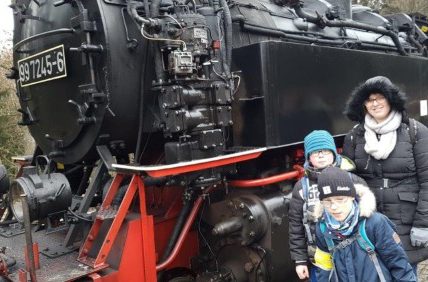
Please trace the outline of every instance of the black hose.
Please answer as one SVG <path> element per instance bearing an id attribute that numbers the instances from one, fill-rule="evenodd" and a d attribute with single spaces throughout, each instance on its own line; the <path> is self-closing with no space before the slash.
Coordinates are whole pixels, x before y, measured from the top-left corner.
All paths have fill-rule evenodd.
<path id="1" fill-rule="evenodd" d="M 186 0 L 185 3 L 185 5 L 189 5 L 187 4 L 191 2 L 192 4 L 194 13 L 197 13 L 197 9 L 195 0 Z"/>
<path id="2" fill-rule="evenodd" d="M 375 27 L 369 25 L 348 20 L 348 21 L 337 20 L 331 21 L 319 15 L 314 16 L 309 13 L 305 12 L 301 7 L 300 3 L 299 3 L 292 6 L 296 12 L 298 16 L 305 19 L 309 22 L 316 24 L 322 28 L 326 26 L 331 27 L 343 27 L 354 28 L 379 33 L 390 37 L 393 41 L 399 53 L 404 56 L 408 55 L 401 44 L 398 36 L 395 32 L 381 28 Z"/>
<path id="3" fill-rule="evenodd" d="M 230 69 L 232 61 L 232 22 L 231 13 L 227 3 L 226 0 L 220 0 L 220 6 L 223 8 L 224 18 L 225 42 L 226 61 L 227 67 L 225 71 L 228 77 L 230 74 Z"/>
<path id="4" fill-rule="evenodd" d="M 138 15 L 137 9 L 143 7 L 143 3 L 135 1 L 129 1 L 127 4 L 127 10 L 131 17 L 139 23 L 146 24 L 151 24 L 151 21 L 142 17 Z M 146 15 L 147 17 L 147 13 L 146 11 Z"/>
<path id="5" fill-rule="evenodd" d="M 408 37 L 409 41 L 417 47 L 418 51 L 422 53 L 423 52 L 424 46 L 422 46 L 422 44 L 415 39 L 413 35 L 409 34 L 408 33 Z"/>
<path id="6" fill-rule="evenodd" d="M 180 212 L 173 230 L 167 245 L 160 261 L 163 262 L 167 259 L 173 249 L 177 239 L 183 227 L 188 214 L 189 214 L 190 210 L 191 210 L 193 201 L 189 200 L 186 200 L 186 201 Z"/>
<path id="7" fill-rule="evenodd" d="M 299 41 L 303 41 L 311 43 L 317 43 L 326 44 L 337 45 L 341 45 L 345 42 L 341 41 L 337 41 L 325 39 L 321 39 L 295 35 L 286 34 L 285 32 L 269 28 L 261 27 L 248 24 L 243 24 L 241 28 L 245 31 L 264 34 L 275 36 L 286 39 L 294 40 Z"/>

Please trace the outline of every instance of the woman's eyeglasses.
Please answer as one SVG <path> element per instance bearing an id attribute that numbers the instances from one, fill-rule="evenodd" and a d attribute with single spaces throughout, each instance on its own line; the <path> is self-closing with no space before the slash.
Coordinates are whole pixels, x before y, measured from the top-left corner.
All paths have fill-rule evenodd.
<path id="1" fill-rule="evenodd" d="M 344 198 L 339 198 L 332 200 L 333 199 L 326 200 L 322 200 L 321 202 L 325 208 L 331 208 L 332 205 L 340 206 L 348 202 L 348 197 L 342 197 Z"/>
<path id="2" fill-rule="evenodd" d="M 331 150 L 323 149 L 322 150 L 318 150 L 310 153 L 311 156 L 326 156 L 333 153 L 332 152 Z"/>
<path id="3" fill-rule="evenodd" d="M 376 102 L 379 104 L 385 102 L 386 98 L 383 96 L 379 96 L 374 98 L 370 98 L 364 101 L 365 105 L 373 105 L 375 101 Z"/>

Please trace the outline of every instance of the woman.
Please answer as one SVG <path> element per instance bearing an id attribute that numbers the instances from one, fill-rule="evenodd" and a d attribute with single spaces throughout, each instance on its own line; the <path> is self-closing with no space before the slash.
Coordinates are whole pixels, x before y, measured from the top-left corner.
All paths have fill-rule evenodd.
<path id="1" fill-rule="evenodd" d="M 354 164 L 349 159 L 341 157 L 337 152 L 335 143 L 331 134 L 324 130 L 314 130 L 304 138 L 305 162 L 305 176 L 298 181 L 294 187 L 290 203 L 289 214 L 289 240 L 291 257 L 296 265 L 296 272 L 300 279 L 310 278 L 311 281 L 316 281 L 315 268 L 311 267 L 311 263 L 315 249 L 315 226 L 316 222 L 313 215 L 315 205 L 319 202 L 317 184 L 317 178 L 323 169 L 330 166 L 337 166 L 349 171 L 355 169 Z M 352 175 L 355 181 L 360 183 L 365 182 L 359 177 Z"/>
<path id="2" fill-rule="evenodd" d="M 385 215 L 395 223 L 404 248 L 416 274 L 416 264 L 428 258 L 428 129 L 422 124 L 408 117 L 405 108 L 406 95 L 386 77 L 378 76 L 369 79 L 354 90 L 347 103 L 345 113 L 349 119 L 359 123 L 345 138 L 343 149 L 343 154 L 355 162 L 356 166 L 356 174 L 364 178 L 369 186 L 375 194 L 377 202 L 377 210 Z"/>
<path id="3" fill-rule="evenodd" d="M 319 281 L 359 281 L 363 282 L 392 281 L 416 281 L 416 277 L 408 261 L 399 239 L 390 220 L 384 216 L 375 212 L 375 200 L 373 194 L 369 197 L 359 198 L 357 192 L 370 189 L 362 184 L 354 184 L 349 176 L 349 173 L 336 167 L 325 168 L 318 178 L 319 197 L 321 202 L 316 209 L 316 213 L 319 220 L 316 230 L 317 249 L 315 255 L 315 262 L 319 269 L 317 275 Z"/>

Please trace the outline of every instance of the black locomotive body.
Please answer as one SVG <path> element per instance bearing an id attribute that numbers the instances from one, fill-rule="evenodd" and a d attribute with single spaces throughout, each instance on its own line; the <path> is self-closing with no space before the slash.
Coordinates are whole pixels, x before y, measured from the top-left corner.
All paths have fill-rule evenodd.
<path id="1" fill-rule="evenodd" d="M 314 128 L 330 130 L 340 148 L 345 133 L 353 126 L 342 114 L 347 95 L 357 85 L 371 76 L 386 75 L 409 94 L 408 108 L 411 115 L 426 123 L 428 78 L 427 37 L 406 14 L 399 14 L 383 17 L 366 7 L 352 6 L 349 0 L 310 0 L 302 2 L 295 0 L 140 0 L 14 0 L 12 6 L 15 15 L 14 64 L 11 75 L 16 81 L 22 116 L 21 124 L 28 127 L 38 146 L 30 167 L 25 168 L 22 176 L 13 182 L 8 195 L 16 218 L 22 220 L 20 194 L 27 193 L 33 220 L 41 220 L 65 209 L 71 225 L 64 244 L 70 248 L 80 237 L 75 233 L 90 208 L 100 203 L 109 185 L 110 176 L 105 168 L 112 169 L 112 163 L 153 166 L 177 164 L 224 156 L 257 148 L 265 150 L 262 156 L 252 161 L 207 169 L 181 175 L 146 179 L 146 185 L 161 189 L 168 187 L 182 191 L 183 207 L 174 219 L 175 226 L 165 243 L 160 243 L 161 262 L 170 253 L 196 196 L 208 186 L 222 187 L 213 194 L 209 205 L 200 211 L 197 235 L 200 250 L 180 268 L 172 268 L 158 274 L 159 281 L 282 281 L 294 279 L 294 266 L 289 257 L 287 212 L 292 181 L 277 181 L 271 185 L 263 184 L 249 190 L 232 188 L 228 183 L 233 180 L 261 178 L 291 170 L 293 165 L 302 162 L 301 139 Z M 159 204 L 152 212 L 162 218 L 166 207 Z M 123 198 L 123 194 L 113 200 L 120 204 Z M 46 169 L 44 173 L 37 169 L 44 165 Z"/>

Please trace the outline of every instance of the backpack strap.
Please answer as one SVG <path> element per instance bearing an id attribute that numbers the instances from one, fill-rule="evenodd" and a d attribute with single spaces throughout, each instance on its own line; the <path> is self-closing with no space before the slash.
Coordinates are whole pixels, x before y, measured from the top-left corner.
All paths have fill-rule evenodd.
<path id="1" fill-rule="evenodd" d="M 334 263 L 334 254 L 337 250 L 345 248 L 350 245 L 355 241 L 357 241 L 360 247 L 366 252 L 373 263 L 375 267 L 376 271 L 381 282 L 387 282 L 381 268 L 375 249 L 375 247 L 368 237 L 365 229 L 366 219 L 360 221 L 358 227 L 358 232 L 353 236 L 342 241 L 336 245 L 334 243 L 332 239 L 324 236 L 329 251 L 332 255 L 333 265 L 333 269 L 336 273 L 336 269 Z M 320 222 L 320 229 L 323 235 L 327 228 L 325 222 Z M 331 279 L 332 274 L 331 272 L 330 277 Z"/>
<path id="2" fill-rule="evenodd" d="M 375 247 L 368 237 L 365 228 L 366 218 L 359 223 L 357 241 L 359 245 L 363 250 L 367 252 L 368 255 L 372 261 L 375 267 L 377 273 L 381 282 L 386 282 L 386 280 L 382 271 L 375 249 Z"/>
<path id="3" fill-rule="evenodd" d="M 351 135 L 352 147 L 354 150 L 355 152 L 356 147 L 357 143 L 356 145 L 356 138 L 357 136 L 356 131 L 360 129 L 359 128 L 360 124 L 358 124 L 354 126 L 351 131 Z"/>
<path id="4" fill-rule="evenodd" d="M 307 207 L 309 188 L 309 179 L 305 174 L 302 179 L 302 191 L 304 203 L 303 208 L 303 220 L 302 220 L 307 238 L 309 244 L 312 245 L 316 242 L 315 241 L 311 232 L 309 224 L 307 211 L 308 207 Z"/>
<path id="5" fill-rule="evenodd" d="M 415 119 L 411 118 L 409 118 L 409 134 L 412 145 L 413 146 L 414 146 L 416 142 L 417 129 L 417 123 Z"/>
<path id="6" fill-rule="evenodd" d="M 329 252 L 333 254 L 334 248 L 335 250 L 335 245 L 332 239 L 325 236 L 324 237 L 325 241 L 326 241 Z M 320 226 L 321 233 L 323 234 L 325 233 L 327 228 L 325 222 L 323 221 L 321 221 L 319 226 Z"/>
<path id="7" fill-rule="evenodd" d="M 324 237 L 325 241 L 327 244 L 328 250 L 332 257 L 331 262 L 332 260 L 332 269 L 330 272 L 329 276 L 328 281 L 331 281 L 334 274 L 336 281 L 339 281 L 336 268 L 335 265 L 334 259 L 335 245 L 332 239 L 325 236 Z M 321 221 L 319 225 L 320 227 L 321 233 L 324 234 L 327 228 L 325 222 Z"/>

